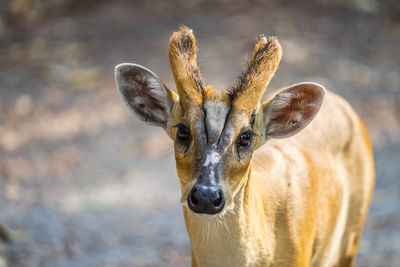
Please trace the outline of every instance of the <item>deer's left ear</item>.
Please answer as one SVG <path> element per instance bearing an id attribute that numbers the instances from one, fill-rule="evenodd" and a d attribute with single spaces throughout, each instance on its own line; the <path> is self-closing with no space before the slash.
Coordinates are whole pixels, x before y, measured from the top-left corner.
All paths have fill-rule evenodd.
<path id="1" fill-rule="evenodd" d="M 260 111 L 263 113 L 263 129 L 265 137 L 266 138 L 270 137 L 279 139 L 289 137 L 295 135 L 307 126 L 313 119 L 320 109 L 326 91 L 323 86 L 315 83 L 300 83 L 290 86 L 279 93 L 271 100 L 262 104 Z"/>
<path id="2" fill-rule="evenodd" d="M 144 121 L 149 124 L 159 126 L 165 129 L 167 128 L 169 116 L 172 110 L 174 103 L 178 101 L 178 96 L 172 91 L 165 87 L 158 77 L 150 70 L 137 64 L 123 63 L 116 66 L 115 71 L 116 84 L 123 98 L 140 120 Z"/>

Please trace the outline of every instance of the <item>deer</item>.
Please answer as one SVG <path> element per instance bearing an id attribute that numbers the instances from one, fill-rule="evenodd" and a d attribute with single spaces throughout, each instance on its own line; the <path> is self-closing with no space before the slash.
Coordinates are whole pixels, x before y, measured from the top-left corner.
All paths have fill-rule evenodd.
<path id="1" fill-rule="evenodd" d="M 197 63 L 197 44 L 192 30 L 182 25 L 169 39 L 168 54 L 177 93 L 167 88 L 157 75 L 143 66 L 131 63 L 123 63 L 116 66 L 115 71 L 116 84 L 123 99 L 139 119 L 149 124 L 161 127 L 174 142 L 174 153 L 181 190 L 181 201 L 185 223 L 191 246 L 192 266 L 354 266 L 362 229 L 365 221 L 373 190 L 375 173 L 372 148 L 366 127 L 348 102 L 318 83 L 302 82 L 275 91 L 261 104 L 261 99 L 281 60 L 282 48 L 277 38 L 261 35 L 257 40 L 246 70 L 240 76 L 238 82 L 226 89 L 215 88 L 205 83 Z"/>

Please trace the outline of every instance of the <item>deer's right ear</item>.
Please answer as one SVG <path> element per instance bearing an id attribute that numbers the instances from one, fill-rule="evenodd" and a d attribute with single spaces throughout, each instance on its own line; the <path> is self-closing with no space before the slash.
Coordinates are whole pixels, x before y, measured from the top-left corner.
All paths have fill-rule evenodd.
<path id="1" fill-rule="evenodd" d="M 159 126 L 166 129 L 168 125 L 168 119 L 174 104 L 179 101 L 177 94 L 167 88 L 154 73 L 146 68 L 136 64 L 124 63 L 116 66 L 115 71 L 115 77 L 117 86 L 122 96 L 126 102 L 138 117 L 141 120 L 153 125 Z"/>

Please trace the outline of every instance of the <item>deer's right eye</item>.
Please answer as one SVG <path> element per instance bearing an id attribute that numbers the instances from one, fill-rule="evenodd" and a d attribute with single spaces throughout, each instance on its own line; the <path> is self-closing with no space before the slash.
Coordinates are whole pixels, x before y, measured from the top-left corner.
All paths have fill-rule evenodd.
<path id="1" fill-rule="evenodd" d="M 251 144 L 253 137 L 256 134 L 250 130 L 241 134 L 238 139 L 237 143 L 239 147 L 247 147 Z"/>
<path id="2" fill-rule="evenodd" d="M 177 127 L 178 128 L 177 135 L 177 139 L 181 141 L 185 141 L 189 140 L 190 134 L 189 129 L 183 124 L 180 123 L 173 127 Z"/>

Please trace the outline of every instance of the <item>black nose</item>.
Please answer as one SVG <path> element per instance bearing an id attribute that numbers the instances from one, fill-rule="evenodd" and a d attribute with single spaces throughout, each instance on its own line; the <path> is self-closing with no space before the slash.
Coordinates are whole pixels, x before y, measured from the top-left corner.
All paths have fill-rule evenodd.
<path id="1" fill-rule="evenodd" d="M 189 208 L 193 211 L 197 213 L 215 214 L 221 211 L 225 204 L 225 198 L 223 193 L 220 187 L 216 185 L 207 186 L 203 185 L 195 185 L 190 192 L 187 199 Z"/>

